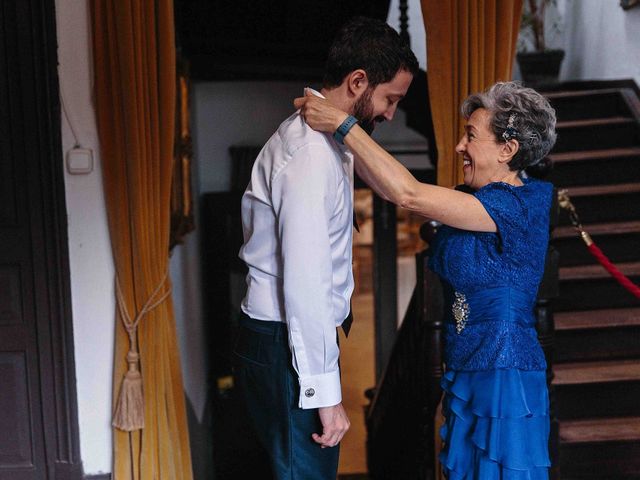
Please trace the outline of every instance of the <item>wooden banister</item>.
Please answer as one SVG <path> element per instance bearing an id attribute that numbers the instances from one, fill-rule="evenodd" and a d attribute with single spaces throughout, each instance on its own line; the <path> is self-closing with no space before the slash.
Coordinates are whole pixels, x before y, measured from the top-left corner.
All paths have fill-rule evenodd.
<path id="1" fill-rule="evenodd" d="M 425 480 L 435 478 L 435 428 L 434 415 L 441 397 L 440 380 L 442 373 L 442 341 L 441 336 L 443 316 L 441 287 L 439 279 L 427 266 L 428 254 L 424 251 L 416 255 L 417 281 L 409 306 L 386 367 L 375 391 L 366 416 L 368 435 L 367 446 L 369 475 L 376 479 L 407 478 Z"/>

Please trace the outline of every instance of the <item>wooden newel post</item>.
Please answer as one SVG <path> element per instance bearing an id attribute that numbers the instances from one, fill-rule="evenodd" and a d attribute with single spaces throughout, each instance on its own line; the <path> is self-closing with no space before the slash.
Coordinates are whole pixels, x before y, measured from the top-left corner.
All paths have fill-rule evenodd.
<path id="1" fill-rule="evenodd" d="M 427 355 L 425 368 L 427 405 L 422 409 L 425 417 L 421 419 L 425 428 L 424 435 L 425 449 L 431 457 L 427 463 L 432 469 L 425 478 L 437 478 L 435 451 L 439 435 L 436 416 L 438 407 L 442 394 L 440 383 L 443 373 L 443 339 L 442 334 L 444 317 L 442 288 L 439 277 L 428 268 L 428 250 L 417 254 L 417 283 L 421 294 L 418 300 L 418 314 L 423 325 L 424 339 Z M 437 225 L 428 222 L 423 225 L 420 232 L 424 241 L 431 243 L 437 231 Z"/>

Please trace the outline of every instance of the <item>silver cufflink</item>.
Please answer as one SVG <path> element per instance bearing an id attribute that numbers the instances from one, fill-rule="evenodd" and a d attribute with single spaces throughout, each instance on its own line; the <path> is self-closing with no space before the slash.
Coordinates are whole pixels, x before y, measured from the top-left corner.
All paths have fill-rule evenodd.
<path id="1" fill-rule="evenodd" d="M 305 391 L 305 396 L 308 398 L 310 398 L 314 396 L 315 394 L 315 390 L 312 388 L 310 388 Z"/>

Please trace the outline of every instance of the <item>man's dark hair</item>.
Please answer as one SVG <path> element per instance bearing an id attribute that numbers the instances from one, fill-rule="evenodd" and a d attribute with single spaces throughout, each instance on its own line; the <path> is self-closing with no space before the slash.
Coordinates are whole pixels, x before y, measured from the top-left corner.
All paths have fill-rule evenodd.
<path id="1" fill-rule="evenodd" d="M 380 20 L 363 17 L 356 17 L 344 25 L 337 34 L 330 48 L 325 70 L 324 87 L 329 88 L 339 86 L 347 75 L 357 69 L 366 71 L 370 86 L 374 86 L 391 81 L 400 70 L 406 70 L 415 76 L 419 70 L 418 61 L 408 45 L 392 27 Z"/>

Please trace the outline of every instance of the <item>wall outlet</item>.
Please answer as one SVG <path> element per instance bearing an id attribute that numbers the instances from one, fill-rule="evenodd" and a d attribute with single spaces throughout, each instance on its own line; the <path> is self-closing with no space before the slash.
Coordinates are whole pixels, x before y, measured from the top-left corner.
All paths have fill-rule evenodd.
<path id="1" fill-rule="evenodd" d="M 90 174 L 93 170 L 93 155 L 91 149 L 73 148 L 67 152 L 66 162 L 69 174 L 77 175 Z"/>

